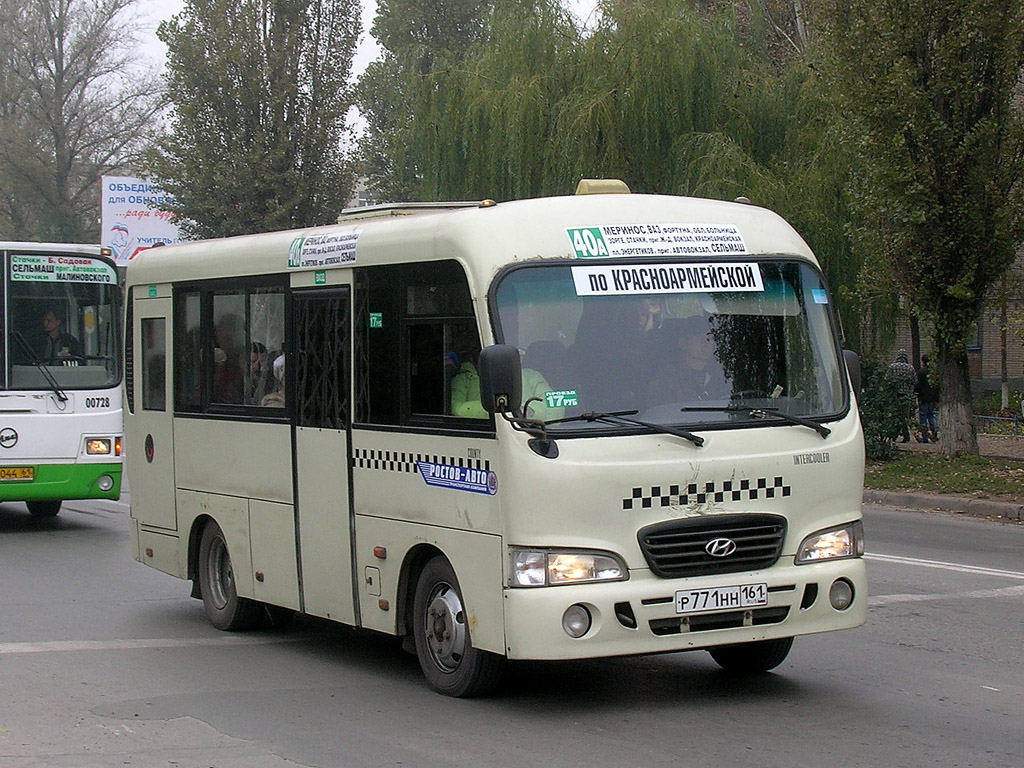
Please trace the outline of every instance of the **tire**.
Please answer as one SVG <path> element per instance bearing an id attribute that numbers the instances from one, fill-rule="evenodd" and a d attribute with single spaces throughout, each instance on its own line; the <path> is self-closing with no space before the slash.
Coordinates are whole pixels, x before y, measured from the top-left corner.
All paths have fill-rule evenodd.
<path id="1" fill-rule="evenodd" d="M 424 568 L 417 583 L 414 600 L 413 628 L 416 652 L 423 673 L 430 687 L 440 693 L 455 697 L 472 697 L 486 694 L 494 690 L 501 681 L 505 660 L 503 656 L 473 648 L 460 588 L 452 567 L 444 557 L 438 556 L 429 561 Z"/>
<path id="2" fill-rule="evenodd" d="M 709 652 L 713 659 L 726 671 L 739 674 L 752 674 L 766 672 L 780 665 L 787 658 L 793 643 L 793 638 L 784 638 L 710 648 Z"/>
<path id="3" fill-rule="evenodd" d="M 199 551 L 198 578 L 205 610 L 210 621 L 216 628 L 226 631 L 243 631 L 257 627 L 264 616 L 263 606 L 256 601 L 237 596 L 232 564 L 223 532 L 215 522 L 209 521 L 203 531 Z"/>
<path id="4" fill-rule="evenodd" d="M 61 500 L 36 500 L 34 501 L 27 501 L 26 505 L 30 514 L 34 517 L 41 518 L 48 518 L 55 517 L 60 511 L 62 504 Z"/>

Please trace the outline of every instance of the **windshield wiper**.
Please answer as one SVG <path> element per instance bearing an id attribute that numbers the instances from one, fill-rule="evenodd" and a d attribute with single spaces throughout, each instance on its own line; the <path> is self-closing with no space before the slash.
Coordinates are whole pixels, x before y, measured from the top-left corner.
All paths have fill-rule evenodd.
<path id="1" fill-rule="evenodd" d="M 665 425 L 648 422 L 637 419 L 627 418 L 638 413 L 637 409 L 605 413 L 603 412 L 586 412 L 576 416 L 546 421 L 546 425 L 585 421 L 589 423 L 598 422 L 623 426 L 641 426 L 659 432 L 673 435 L 684 438 L 699 447 L 704 445 L 705 439 L 686 430 Z"/>
<path id="2" fill-rule="evenodd" d="M 827 438 L 831 433 L 830 429 L 819 422 L 803 417 L 797 416 L 781 410 L 776 407 L 764 407 L 760 408 L 755 408 L 750 410 L 749 416 L 753 418 L 764 418 L 775 417 L 793 424 L 805 426 L 813 429 L 819 433 L 823 438 Z"/>
<path id="3" fill-rule="evenodd" d="M 740 402 L 731 402 L 722 406 L 683 406 L 679 411 L 722 411 L 732 414 L 739 412 L 744 412 L 752 419 L 769 419 L 773 417 L 794 424 L 798 424 L 804 427 L 809 427 L 823 437 L 827 437 L 832 432 L 824 424 L 779 410 L 778 406 L 745 406 Z"/>
<path id="4" fill-rule="evenodd" d="M 684 412 L 718 411 L 731 413 L 744 412 L 751 418 L 770 418 L 774 417 L 792 424 L 805 426 L 815 430 L 825 439 L 830 435 L 831 429 L 818 422 L 808 418 L 794 415 L 782 410 L 775 406 L 749 406 L 733 402 L 717 406 L 684 406 L 680 410 Z"/>
<path id="5" fill-rule="evenodd" d="M 28 343 L 21 331 L 15 331 L 12 335 L 16 339 L 23 349 L 31 363 L 37 367 L 58 399 L 62 402 L 66 402 L 68 397 L 59 386 L 49 369 L 43 362 L 38 359 L 36 354 Z"/>

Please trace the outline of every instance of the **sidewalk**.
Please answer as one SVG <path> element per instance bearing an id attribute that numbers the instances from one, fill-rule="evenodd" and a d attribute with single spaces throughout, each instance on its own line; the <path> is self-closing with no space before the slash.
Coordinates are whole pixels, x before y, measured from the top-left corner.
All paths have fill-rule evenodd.
<path id="1" fill-rule="evenodd" d="M 988 500 L 961 496 L 864 489 L 864 502 L 909 508 L 937 510 L 974 515 L 1005 518 L 1013 521 L 1024 522 L 1024 504 Z M 1024 436 L 979 435 L 978 439 L 980 455 L 987 457 L 1024 461 Z M 924 444 L 913 441 L 896 445 L 898 450 L 916 452 L 939 452 L 940 444 L 932 443 Z"/>
<path id="2" fill-rule="evenodd" d="M 996 458 L 1024 460 L 1024 436 L 1000 435 L 979 434 L 977 437 L 979 446 L 979 451 L 982 456 Z M 919 443 L 912 439 L 909 443 L 897 443 L 895 447 L 899 450 L 927 452 L 938 452 L 940 448 L 940 443 Z"/>

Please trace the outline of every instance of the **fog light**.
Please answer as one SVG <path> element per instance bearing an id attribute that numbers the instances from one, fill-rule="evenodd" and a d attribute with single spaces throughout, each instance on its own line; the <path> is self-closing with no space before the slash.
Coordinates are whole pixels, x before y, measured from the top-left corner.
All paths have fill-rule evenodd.
<path id="1" fill-rule="evenodd" d="M 100 490 L 104 492 L 111 490 L 114 484 L 114 481 L 112 477 L 108 475 L 101 475 L 97 481 L 97 485 Z"/>
<path id="2" fill-rule="evenodd" d="M 562 616 L 562 625 L 563 629 L 570 637 L 579 638 L 586 634 L 590 630 L 591 624 L 591 616 L 589 611 L 582 605 L 577 604 L 569 607 Z"/>
<path id="3" fill-rule="evenodd" d="M 837 579 L 831 586 L 829 592 L 829 601 L 833 608 L 839 611 L 844 611 L 852 604 L 854 597 L 854 590 L 852 585 L 847 579 Z"/>

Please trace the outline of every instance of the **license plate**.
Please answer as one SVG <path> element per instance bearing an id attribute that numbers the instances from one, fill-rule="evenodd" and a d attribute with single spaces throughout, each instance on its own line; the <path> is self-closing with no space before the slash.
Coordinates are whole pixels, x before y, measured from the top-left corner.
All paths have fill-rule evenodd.
<path id="1" fill-rule="evenodd" d="M 0 481 L 15 481 L 34 480 L 34 467 L 0 467 Z"/>
<path id="2" fill-rule="evenodd" d="M 675 593 L 676 614 L 682 614 L 734 610 L 767 605 L 768 597 L 767 585 L 762 583 L 702 589 L 680 590 Z"/>

